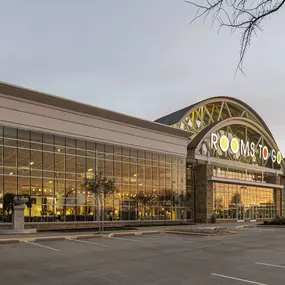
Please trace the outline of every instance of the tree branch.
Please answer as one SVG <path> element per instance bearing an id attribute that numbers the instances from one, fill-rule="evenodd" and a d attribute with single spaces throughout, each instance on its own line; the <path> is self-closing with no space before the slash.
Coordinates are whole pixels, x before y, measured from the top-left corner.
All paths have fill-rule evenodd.
<path id="1" fill-rule="evenodd" d="M 261 30 L 261 24 L 264 19 L 277 12 L 285 5 L 285 0 L 204 0 L 205 4 L 196 4 L 197 1 L 201 2 L 201 0 L 195 0 L 195 2 L 189 1 L 185 1 L 185 2 L 194 6 L 197 10 L 196 14 L 191 22 L 192 23 L 200 18 L 204 16 L 206 18 L 210 15 L 212 15 L 212 27 L 214 22 L 218 22 L 220 26 L 218 30 L 224 27 L 230 28 L 233 33 L 238 29 L 241 30 L 240 53 L 237 69 L 241 71 L 246 53 L 251 43 L 252 35 L 257 34 L 257 30 Z"/>

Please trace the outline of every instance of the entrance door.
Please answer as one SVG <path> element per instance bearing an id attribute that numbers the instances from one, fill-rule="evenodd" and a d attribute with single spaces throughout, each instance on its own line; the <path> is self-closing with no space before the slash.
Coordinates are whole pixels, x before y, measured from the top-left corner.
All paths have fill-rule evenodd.
<path id="1" fill-rule="evenodd" d="M 245 217 L 244 206 L 243 204 L 237 204 L 237 220 L 240 221 L 244 221 Z"/>
<path id="2" fill-rule="evenodd" d="M 257 219 L 257 205 L 251 205 L 250 212 L 250 220 L 252 221 L 256 221 Z"/>

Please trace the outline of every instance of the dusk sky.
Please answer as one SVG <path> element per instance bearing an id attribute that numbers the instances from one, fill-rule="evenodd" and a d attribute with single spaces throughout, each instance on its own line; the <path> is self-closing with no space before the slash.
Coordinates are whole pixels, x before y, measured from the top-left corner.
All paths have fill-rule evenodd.
<path id="1" fill-rule="evenodd" d="M 210 22 L 199 21 L 189 25 L 195 13 L 194 7 L 181 0 L 59 0 L 0 0 L 1 6 L 0 29 L 1 33 L 0 56 L 0 81 L 35 89 L 142 118 L 152 120 L 211 96 L 232 96 L 243 100 L 255 109 L 270 127 L 284 155 L 285 151 L 285 129 L 284 125 L 285 111 L 285 59 L 284 55 L 285 45 L 285 8 L 263 23 L 264 30 L 252 39 L 252 44 L 245 58 L 244 67 L 245 76 L 239 72 L 235 78 L 235 72 L 239 57 L 239 32 L 231 35 L 229 30 L 223 29 L 218 35 L 216 28 L 210 28 Z"/>

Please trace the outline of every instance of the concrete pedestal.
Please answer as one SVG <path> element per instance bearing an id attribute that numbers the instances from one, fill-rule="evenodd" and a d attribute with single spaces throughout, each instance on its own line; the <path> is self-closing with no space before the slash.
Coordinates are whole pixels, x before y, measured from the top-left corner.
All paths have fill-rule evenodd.
<path id="1" fill-rule="evenodd" d="M 10 230 L 0 230 L 0 235 L 9 235 L 26 234 L 30 234 L 35 233 L 38 231 L 35 229 L 24 229 L 24 211 L 25 205 L 23 204 L 14 205 L 13 213 L 12 218 L 12 229 Z"/>
<path id="2" fill-rule="evenodd" d="M 6 230 L 0 230 L 0 235 L 5 235 L 28 234 L 35 233 L 38 231 L 35 229 L 25 229 L 24 226 L 25 225 L 24 220 L 24 211 L 25 205 L 28 201 L 27 197 L 20 196 L 16 196 L 15 198 L 14 196 L 14 204 L 12 218 L 12 229 Z"/>
<path id="3" fill-rule="evenodd" d="M 12 217 L 12 229 L 16 231 L 19 231 L 24 230 L 24 209 L 25 205 L 14 205 L 14 209 Z"/>

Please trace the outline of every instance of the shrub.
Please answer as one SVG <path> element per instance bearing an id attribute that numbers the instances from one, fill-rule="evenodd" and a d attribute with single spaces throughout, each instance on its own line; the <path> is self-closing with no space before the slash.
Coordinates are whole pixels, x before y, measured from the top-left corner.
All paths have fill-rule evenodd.
<path id="1" fill-rule="evenodd" d="M 281 217 L 277 216 L 277 217 L 270 221 L 264 221 L 264 225 L 285 225 L 285 217 Z"/>

